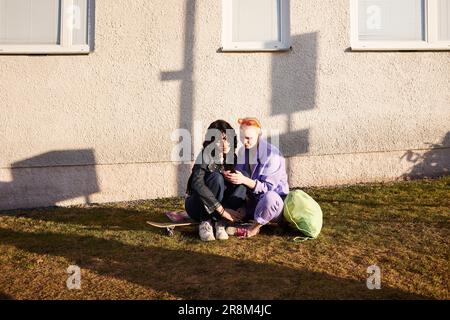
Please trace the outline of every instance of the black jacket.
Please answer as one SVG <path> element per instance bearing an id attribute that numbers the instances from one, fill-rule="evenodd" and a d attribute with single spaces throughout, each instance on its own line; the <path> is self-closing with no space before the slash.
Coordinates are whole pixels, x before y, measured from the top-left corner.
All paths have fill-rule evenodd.
<path id="1" fill-rule="evenodd" d="M 203 157 L 203 149 L 197 158 L 188 181 L 187 190 L 187 196 L 191 195 L 195 193 L 199 196 L 206 209 L 209 214 L 212 214 L 221 204 L 214 195 L 205 183 L 205 178 L 208 173 L 218 172 L 223 173 L 224 170 L 231 170 L 235 166 L 237 159 L 236 155 L 234 153 L 234 159 L 233 164 L 223 164 L 216 160 L 212 157 L 208 156 Z"/>

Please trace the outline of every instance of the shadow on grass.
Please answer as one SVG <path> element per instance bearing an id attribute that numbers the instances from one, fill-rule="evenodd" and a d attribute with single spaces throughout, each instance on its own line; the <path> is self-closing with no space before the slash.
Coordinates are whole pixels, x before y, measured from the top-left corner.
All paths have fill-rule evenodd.
<path id="1" fill-rule="evenodd" d="M 12 300 L 14 299 L 10 296 L 2 292 L 0 292 L 0 300 Z"/>
<path id="2" fill-rule="evenodd" d="M 367 290 L 364 278 L 360 281 L 339 278 L 328 274 L 296 269 L 281 265 L 259 263 L 251 261 L 235 259 L 218 255 L 153 247 L 131 246 L 118 241 L 101 239 L 93 237 L 53 233 L 24 233 L 0 228 L 0 239 L 2 244 L 14 246 L 19 249 L 32 253 L 63 257 L 83 269 L 89 269 L 99 274 L 127 281 L 162 292 L 166 292 L 184 299 L 423 299 L 427 297 L 401 291 L 395 288 L 384 287 L 380 290 Z M 94 287 L 87 290 L 96 290 Z"/>
<path id="3" fill-rule="evenodd" d="M 82 226 L 86 230 L 103 230 L 126 231 L 148 231 L 157 234 L 168 234 L 165 230 L 149 226 L 145 221 L 170 222 L 164 213 L 173 210 L 183 210 L 184 208 L 178 204 L 182 201 L 177 198 L 171 198 L 148 201 L 144 201 L 146 206 L 151 206 L 152 208 L 143 209 L 136 205 L 129 205 L 129 208 L 119 208 L 117 204 L 113 207 L 103 206 L 59 208 L 60 207 L 36 209 L 30 210 L 0 211 L 0 217 L 21 217 L 41 221 L 49 221 L 61 224 Z M 275 224 L 269 225 L 262 229 L 261 233 L 269 235 L 281 235 L 291 237 L 298 236 L 298 232 L 285 226 L 281 227 Z M 190 227 L 176 230 L 194 238 L 198 238 L 197 226 Z"/>
<path id="4" fill-rule="evenodd" d="M 149 200 L 143 201 L 139 204 L 135 203 L 106 205 L 96 205 L 89 207 L 54 207 L 24 210 L 0 211 L 0 217 L 4 216 L 11 217 L 24 217 L 30 219 L 42 221 L 48 221 L 63 224 L 79 225 L 88 230 L 116 230 L 133 231 L 148 230 L 147 220 L 162 222 L 170 222 L 163 212 L 184 208 L 180 205 L 181 200 L 177 198 L 171 198 L 169 199 Z"/>

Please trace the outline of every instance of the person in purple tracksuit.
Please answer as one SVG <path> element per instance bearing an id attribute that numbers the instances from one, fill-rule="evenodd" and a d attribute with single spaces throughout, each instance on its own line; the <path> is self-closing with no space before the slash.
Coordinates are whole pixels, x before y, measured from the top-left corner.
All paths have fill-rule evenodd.
<path id="1" fill-rule="evenodd" d="M 224 174 L 225 179 L 235 185 L 245 185 L 247 188 L 247 199 L 245 207 L 239 210 L 241 216 L 254 221 L 252 225 L 246 228 L 240 227 L 228 227 L 227 232 L 231 235 L 235 235 L 241 237 L 251 237 L 257 235 L 261 227 L 271 222 L 279 222 L 282 218 L 284 200 L 289 192 L 289 188 L 286 170 L 285 160 L 278 148 L 264 140 L 261 136 L 261 126 L 259 121 L 254 118 L 239 119 L 240 129 L 240 138 L 244 146 L 239 152 L 237 165 L 233 171 L 225 171 Z"/>

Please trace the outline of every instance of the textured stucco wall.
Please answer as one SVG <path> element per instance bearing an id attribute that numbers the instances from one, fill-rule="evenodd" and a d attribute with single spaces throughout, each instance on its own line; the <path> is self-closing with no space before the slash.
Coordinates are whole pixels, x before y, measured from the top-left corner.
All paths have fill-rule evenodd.
<path id="1" fill-rule="evenodd" d="M 349 52 L 349 4 L 347 0 L 301 1 L 291 0 L 291 17 L 292 51 L 284 53 L 217 53 L 221 40 L 221 1 L 217 0 L 96 0 L 96 51 L 88 56 L 0 56 L 0 209 L 128 200 L 171 196 L 183 193 L 190 166 L 171 163 L 172 142 L 169 134 L 179 127 L 192 131 L 195 125 L 203 129 L 213 120 L 222 118 L 234 124 L 239 116 L 259 116 L 267 130 L 280 130 L 282 149 L 288 157 L 291 186 L 340 184 L 398 179 L 407 176 L 438 175 L 449 171 L 450 162 L 450 52 Z"/>

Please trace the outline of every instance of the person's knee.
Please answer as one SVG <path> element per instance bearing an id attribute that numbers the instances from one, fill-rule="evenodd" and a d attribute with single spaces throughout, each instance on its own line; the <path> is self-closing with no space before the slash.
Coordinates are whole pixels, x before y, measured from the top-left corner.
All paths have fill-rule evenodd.
<path id="1" fill-rule="evenodd" d="M 280 215 L 283 209 L 283 200 L 276 192 L 270 191 L 265 194 L 262 197 L 259 201 L 257 207 L 255 211 L 255 219 L 259 224 L 264 225 L 268 223 L 277 219 Z"/>
<path id="2" fill-rule="evenodd" d="M 264 207 L 273 210 L 277 211 L 280 210 L 280 205 L 282 208 L 283 202 L 283 201 L 279 194 L 273 191 L 270 191 L 265 194 L 261 200 Z"/>
<path id="3" fill-rule="evenodd" d="M 216 186 L 224 186 L 225 182 L 223 175 L 219 172 L 212 172 L 208 177 L 206 183 L 209 187 Z"/>

